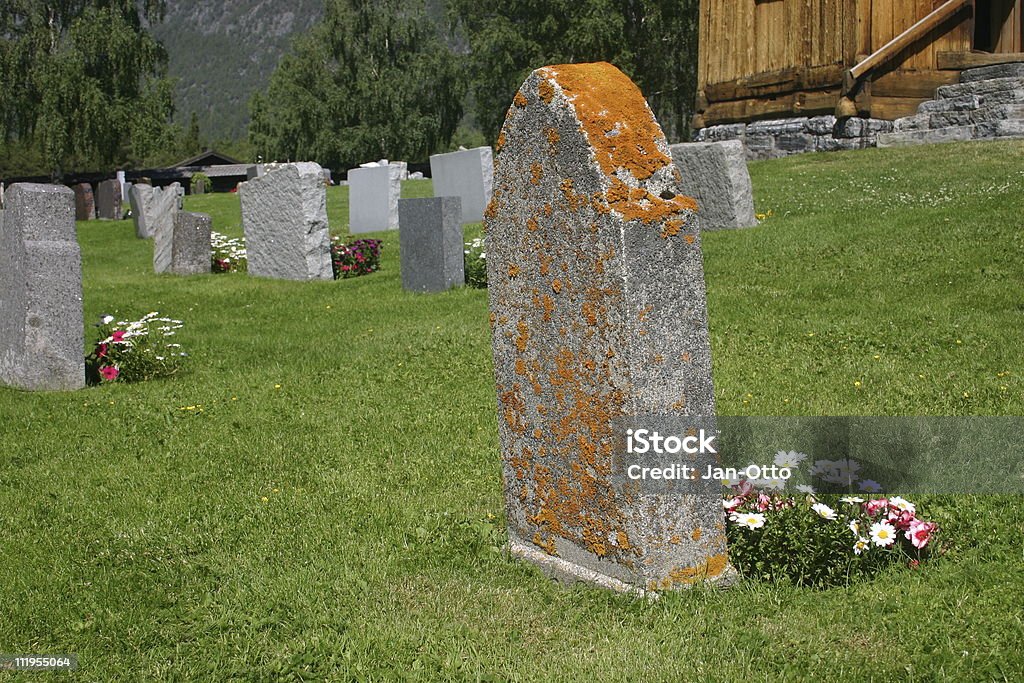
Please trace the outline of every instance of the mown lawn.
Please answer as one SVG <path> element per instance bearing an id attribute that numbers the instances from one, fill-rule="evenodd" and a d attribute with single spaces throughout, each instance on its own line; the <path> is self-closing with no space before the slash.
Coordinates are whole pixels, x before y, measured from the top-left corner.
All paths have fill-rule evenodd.
<path id="1" fill-rule="evenodd" d="M 172 379 L 46 395 L 0 389 L 0 653 L 75 653 L 82 665 L 75 680 L 650 680 L 1020 680 L 1024 675 L 1024 504 L 1017 497 L 935 497 L 921 501 L 924 514 L 943 523 L 947 553 L 918 571 L 899 568 L 870 581 L 822 591 L 746 582 L 729 591 L 693 590 L 648 603 L 582 586 L 560 587 L 502 552 L 504 517 L 485 291 L 464 289 L 430 297 L 401 292 L 397 233 L 386 234 L 382 272 L 350 281 L 303 283 L 260 280 L 237 274 L 180 278 L 152 274 L 150 244 L 136 240 L 130 223 L 79 223 L 87 322 L 107 313 L 128 317 L 156 310 L 185 320 L 179 339 L 191 356 L 185 371 Z M 1024 415 L 1024 143 L 1014 141 L 806 156 L 751 165 L 759 212 L 772 213 L 758 229 L 704 235 L 717 401 L 721 414 Z M 188 197 L 185 208 L 210 212 L 220 232 L 241 234 L 236 195 Z M 328 193 L 334 231 L 345 233 L 347 191 Z M 406 196 L 430 194 L 429 181 L 406 184 Z M 60 675 L 8 674 L 47 681 Z"/>

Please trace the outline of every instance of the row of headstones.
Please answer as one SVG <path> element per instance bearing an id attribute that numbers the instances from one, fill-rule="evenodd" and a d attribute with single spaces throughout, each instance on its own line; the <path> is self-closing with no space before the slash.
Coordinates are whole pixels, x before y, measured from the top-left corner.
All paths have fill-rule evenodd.
<path id="1" fill-rule="evenodd" d="M 662 132 L 638 88 L 610 64 L 550 66 L 533 72 L 521 87 L 501 131 L 504 145 L 495 163 L 493 199 L 487 211 L 489 301 L 499 423 L 511 550 L 551 573 L 623 590 L 659 590 L 730 577 L 720 492 L 716 486 L 659 489 L 653 493 L 616 477 L 616 453 L 626 427 L 651 422 L 673 430 L 695 419 L 714 429 L 714 400 L 705 287 L 696 202 L 682 195 L 682 176 Z M 5 280 L 0 301 L 0 381 L 30 388 L 73 388 L 82 381 L 81 274 L 71 191 L 58 186 L 14 185 L 0 219 L 0 276 Z M 316 164 L 288 164 L 241 186 L 243 212 L 251 266 L 272 268 L 274 255 L 293 272 L 325 272 L 321 247 L 328 238 L 322 176 Z M 461 200 L 435 197 L 443 225 L 461 224 Z M 424 203 L 406 204 L 412 224 Z"/>

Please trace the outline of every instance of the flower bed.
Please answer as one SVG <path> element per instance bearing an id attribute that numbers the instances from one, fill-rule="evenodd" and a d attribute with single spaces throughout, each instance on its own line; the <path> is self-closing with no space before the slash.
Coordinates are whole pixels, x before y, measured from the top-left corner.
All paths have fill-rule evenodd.
<path id="1" fill-rule="evenodd" d="M 827 586 L 844 584 L 856 578 L 870 576 L 887 567 L 901 562 L 915 569 L 935 549 L 937 524 L 919 517 L 915 504 L 898 496 L 871 499 L 854 495 L 819 495 L 812 484 L 796 485 L 797 494 L 785 494 L 786 481 L 745 480 L 726 482 L 728 490 L 723 502 L 727 516 L 726 532 L 731 563 L 745 576 L 753 579 L 789 581 L 798 585 Z M 810 479 L 874 492 L 880 489 L 878 482 L 857 479 L 858 464 L 854 460 L 814 461 L 809 471 Z M 790 451 L 777 453 L 774 464 L 796 470 L 807 456 Z"/>
<path id="2" fill-rule="evenodd" d="M 464 257 L 464 265 L 466 285 L 475 288 L 487 288 L 486 253 L 486 238 L 477 238 L 465 244 Z"/>
<path id="3" fill-rule="evenodd" d="M 244 238 L 232 238 L 214 231 L 211 235 L 212 270 L 214 273 L 243 272 L 247 271 L 247 252 Z"/>
<path id="4" fill-rule="evenodd" d="M 182 321 L 160 316 L 159 312 L 152 312 L 135 321 L 115 321 L 112 316 L 104 315 L 97 326 L 100 331 L 101 341 L 97 342 L 91 354 L 86 357 L 86 372 L 88 383 L 93 384 L 116 382 L 134 382 L 172 375 L 179 370 L 182 361 L 187 355 L 178 343 L 172 343 L 170 339 L 183 327 Z"/>
<path id="5" fill-rule="evenodd" d="M 370 274 L 380 269 L 380 255 L 383 241 L 374 239 L 359 239 L 349 243 L 342 243 L 339 237 L 332 238 L 331 253 L 332 265 L 335 279 L 355 277 Z"/>

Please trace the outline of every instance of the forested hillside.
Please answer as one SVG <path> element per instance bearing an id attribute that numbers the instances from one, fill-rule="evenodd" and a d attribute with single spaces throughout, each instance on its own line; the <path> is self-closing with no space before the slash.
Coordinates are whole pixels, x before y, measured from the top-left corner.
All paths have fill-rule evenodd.
<path id="1" fill-rule="evenodd" d="M 197 115 L 201 133 L 206 140 L 234 139 L 244 137 L 249 117 L 248 102 L 253 92 L 265 88 L 270 76 L 295 34 L 307 31 L 322 16 L 323 0 L 237 0 L 198 3 L 193 0 L 167 0 L 167 12 L 164 22 L 153 27 L 153 33 L 168 51 L 170 76 L 178 79 L 175 94 L 176 120 L 187 126 L 193 110 Z"/>

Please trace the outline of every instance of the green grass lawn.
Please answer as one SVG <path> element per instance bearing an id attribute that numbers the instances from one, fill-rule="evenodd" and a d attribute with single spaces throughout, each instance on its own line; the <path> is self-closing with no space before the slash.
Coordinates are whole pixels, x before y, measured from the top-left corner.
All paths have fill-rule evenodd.
<path id="1" fill-rule="evenodd" d="M 943 524 L 948 553 L 917 571 L 899 568 L 868 582 L 824 591 L 746 582 L 728 591 L 697 589 L 649 603 L 583 586 L 564 588 L 502 552 L 504 515 L 485 291 L 465 289 L 432 296 L 405 294 L 400 288 L 397 233 L 386 233 L 382 271 L 362 279 L 304 283 L 262 280 L 236 274 L 182 278 L 152 274 L 150 243 L 136 240 L 130 223 L 80 222 L 86 320 L 159 311 L 186 321 L 178 339 L 191 355 L 184 371 L 171 379 L 43 395 L 0 389 L 0 653 L 76 653 L 81 664 L 75 680 L 629 680 L 1020 680 L 1024 675 L 1024 504 L 1011 497 L 934 497 L 923 501 L 922 514 Z M 717 401 L 721 414 L 1024 415 L 1024 143 L 1014 141 L 814 155 L 751 164 L 758 210 L 772 215 L 756 230 L 707 233 L 704 242 Z M 186 197 L 186 209 L 210 212 L 218 231 L 241 235 L 237 196 Z M 345 233 L 347 190 L 332 187 L 327 202 L 334 232 Z M 405 196 L 430 195 L 429 181 L 405 184 Z M 60 675 L 20 674 L 47 681 Z"/>

